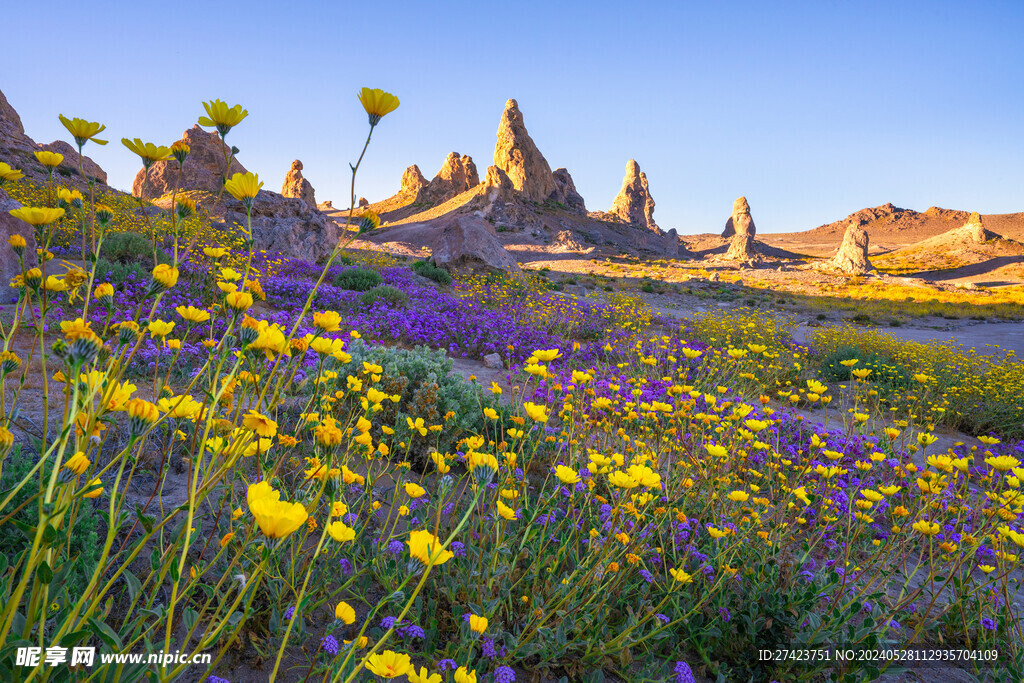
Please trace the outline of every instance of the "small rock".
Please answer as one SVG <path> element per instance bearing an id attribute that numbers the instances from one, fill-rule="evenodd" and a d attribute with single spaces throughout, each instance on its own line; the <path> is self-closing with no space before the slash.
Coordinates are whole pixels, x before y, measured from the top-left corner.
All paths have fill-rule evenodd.
<path id="1" fill-rule="evenodd" d="M 493 369 L 504 369 L 504 364 L 502 358 L 499 353 L 492 353 L 483 357 L 483 363 L 485 367 Z"/>

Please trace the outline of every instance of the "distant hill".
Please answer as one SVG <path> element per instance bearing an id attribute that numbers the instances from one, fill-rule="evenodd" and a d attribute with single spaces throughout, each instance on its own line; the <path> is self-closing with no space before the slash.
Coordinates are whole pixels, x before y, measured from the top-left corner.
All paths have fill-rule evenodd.
<path id="1" fill-rule="evenodd" d="M 790 238 L 810 243 L 829 242 L 840 242 L 847 227 L 852 221 L 866 230 L 873 242 L 900 245 L 912 244 L 941 234 L 966 223 L 970 215 L 969 211 L 954 210 L 932 207 L 923 212 L 897 207 L 890 203 L 875 207 L 862 209 L 849 215 L 845 218 L 804 232 L 785 234 Z M 1007 214 L 981 215 L 985 229 L 1005 237 L 1020 240 L 1024 237 L 1024 212 Z"/>

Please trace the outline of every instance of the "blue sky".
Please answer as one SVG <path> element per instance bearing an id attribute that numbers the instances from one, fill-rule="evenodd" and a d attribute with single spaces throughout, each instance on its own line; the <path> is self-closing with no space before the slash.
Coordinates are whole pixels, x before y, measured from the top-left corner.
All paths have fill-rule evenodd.
<path id="1" fill-rule="evenodd" d="M 123 136 L 170 144 L 203 113 L 201 101 L 217 98 L 244 105 L 251 114 L 227 139 L 241 149 L 239 159 L 277 191 L 292 159 L 301 159 L 320 200 L 345 201 L 349 180 L 348 162 L 356 160 L 367 122 L 354 94 L 364 85 L 384 88 L 401 97 L 402 105 L 379 125 L 359 178 L 357 194 L 377 201 L 396 192 L 403 169 L 415 162 L 430 179 L 450 150 L 473 156 L 482 175 L 492 160 L 496 129 L 506 98 L 517 98 L 529 131 L 552 167 L 567 166 L 589 208 L 608 209 L 620 186 L 627 158 L 635 158 L 649 177 L 659 225 L 686 233 L 720 231 L 737 195 L 747 195 L 760 231 L 805 230 L 886 201 L 921 211 L 932 205 L 991 213 L 1024 211 L 1024 2 L 637 2 L 398 3 L 238 2 L 119 3 L 47 1 L 6 8 L 5 62 L 0 86 L 38 142 L 67 137 L 56 115 L 78 116 L 106 123 L 112 145 L 87 148 L 118 187 L 129 188 L 139 164 L 118 141 Z"/>

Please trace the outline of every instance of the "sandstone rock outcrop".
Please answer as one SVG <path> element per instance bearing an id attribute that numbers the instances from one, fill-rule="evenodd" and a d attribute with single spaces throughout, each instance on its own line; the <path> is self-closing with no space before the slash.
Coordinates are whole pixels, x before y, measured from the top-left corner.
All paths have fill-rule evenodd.
<path id="1" fill-rule="evenodd" d="M 748 234 L 752 236 L 756 235 L 756 228 L 751 216 L 751 211 L 748 203 L 745 197 L 740 197 L 734 201 L 732 214 L 726 223 L 725 228 L 722 234 L 723 239 L 732 237 L 738 233 Z"/>
<path id="2" fill-rule="evenodd" d="M 855 222 L 851 222 L 847 228 L 841 245 L 838 252 L 829 262 L 832 267 L 844 273 L 851 275 L 863 275 L 875 271 L 868 258 L 869 238 L 868 233 Z"/>
<path id="3" fill-rule="evenodd" d="M 21 273 L 21 269 L 16 253 L 7 245 L 7 241 L 13 234 L 19 234 L 26 240 L 27 246 L 25 251 L 26 267 L 30 268 L 36 266 L 36 253 L 34 235 L 34 227 L 10 215 L 9 211 L 22 206 L 19 202 L 9 197 L 4 191 L 0 189 L 0 238 L 3 242 L 4 248 L 0 250 L 0 307 L 16 301 L 20 292 L 9 285 L 11 279 Z"/>
<path id="4" fill-rule="evenodd" d="M 426 186 L 428 182 L 420 170 L 418 166 L 414 164 L 407 168 L 403 174 L 401 181 L 400 194 L 411 194 L 415 195 L 420 189 Z"/>
<path id="5" fill-rule="evenodd" d="M 38 149 L 59 153 L 65 156 L 61 166 L 79 171 L 79 155 L 77 149 L 67 142 L 60 140 L 46 144 L 39 144 Z M 102 184 L 107 184 L 107 173 L 93 160 L 87 156 L 81 156 L 82 172 Z"/>
<path id="6" fill-rule="evenodd" d="M 436 204 L 441 203 L 457 195 L 478 185 L 480 181 L 477 169 L 471 157 L 464 155 L 460 156 L 457 152 L 450 152 L 440 170 L 430 182 L 418 190 L 415 201 Z M 404 187 L 405 176 L 402 178 Z"/>
<path id="7" fill-rule="evenodd" d="M 301 199 L 284 197 L 272 192 L 260 191 L 254 201 L 252 216 L 252 233 L 257 251 L 262 249 L 288 256 L 314 262 L 330 253 L 338 241 L 338 229 L 335 223 Z M 235 225 L 246 226 L 246 212 L 242 204 L 225 193 L 224 198 L 224 217 L 225 229 L 236 230 Z"/>
<path id="8" fill-rule="evenodd" d="M 654 220 L 653 215 L 655 203 L 650 193 L 647 178 L 635 160 L 631 159 L 626 163 L 626 170 L 622 186 L 612 205 L 608 212 L 627 222 L 656 232 L 660 231 Z"/>
<path id="9" fill-rule="evenodd" d="M 585 202 L 583 198 L 577 191 L 572 178 L 567 169 L 565 167 L 556 169 L 553 173 L 553 177 L 555 181 L 561 201 L 567 208 L 577 213 L 586 214 Z"/>
<path id="10" fill-rule="evenodd" d="M 314 208 L 317 206 L 314 189 L 309 181 L 302 176 L 303 163 L 299 160 L 294 160 L 290 168 L 285 177 L 281 193 L 283 197 L 300 199 Z"/>
<path id="11" fill-rule="evenodd" d="M 451 270 L 463 269 L 492 271 L 519 272 L 518 262 L 501 244 L 493 227 L 484 219 L 475 215 L 458 215 L 452 217 L 440 227 L 441 232 L 432 250 L 431 261 L 436 265 Z"/>
<path id="12" fill-rule="evenodd" d="M 543 202 L 552 199 L 562 201 L 558 186 L 548 163 L 528 133 L 516 100 L 508 99 L 497 132 L 497 140 L 494 153 L 494 165 L 506 173 L 516 190 L 530 201 Z"/>
<path id="13" fill-rule="evenodd" d="M 184 190 L 201 190 L 216 193 L 221 189 L 225 157 L 225 153 L 230 151 L 217 134 L 209 132 L 196 125 L 183 133 L 182 139 L 190 148 L 190 153 L 182 169 L 180 187 Z M 142 198 L 147 199 L 157 198 L 173 191 L 177 181 L 178 165 L 175 160 L 155 162 L 150 170 Z M 144 170 L 140 170 L 133 181 L 132 194 L 138 198 L 143 190 Z M 247 171 L 234 157 L 227 175 L 228 179 L 236 173 L 243 173 Z"/>

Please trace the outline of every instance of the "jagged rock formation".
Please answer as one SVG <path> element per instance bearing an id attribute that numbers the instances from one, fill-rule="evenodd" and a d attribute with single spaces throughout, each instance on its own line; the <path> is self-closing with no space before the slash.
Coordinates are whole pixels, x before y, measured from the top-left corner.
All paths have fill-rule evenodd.
<path id="1" fill-rule="evenodd" d="M 497 140 L 494 153 L 494 165 L 506 173 L 516 190 L 522 194 L 525 199 L 536 202 L 543 202 L 550 199 L 566 203 L 549 165 L 528 133 L 516 100 L 508 99 L 497 132 Z"/>
<path id="2" fill-rule="evenodd" d="M 431 261 L 436 265 L 450 270 L 463 269 L 512 272 L 519 271 L 518 261 L 501 245 L 493 228 L 488 222 L 476 215 L 459 215 L 452 217 L 440 227 L 440 234 L 432 250 Z"/>
<path id="3" fill-rule="evenodd" d="M 225 156 L 229 149 L 220 139 L 218 135 L 207 131 L 196 125 L 183 133 L 182 139 L 190 148 L 190 153 L 183 167 L 181 175 L 180 190 L 200 190 L 216 193 L 221 190 Z M 154 199 L 174 191 L 178 173 L 178 164 L 175 160 L 155 162 L 150 170 L 143 193 L 144 170 L 140 170 L 133 181 L 132 194 L 137 197 L 141 195 L 145 199 Z M 227 174 L 228 179 L 236 173 L 245 173 L 246 169 L 236 159 L 232 159 L 231 166 Z"/>
<path id="4" fill-rule="evenodd" d="M 841 245 L 838 252 L 829 262 L 832 267 L 844 273 L 851 275 L 863 275 L 874 271 L 868 256 L 869 238 L 868 233 L 855 222 L 851 222 L 847 228 Z"/>
<path id="5" fill-rule="evenodd" d="M 338 241 L 338 229 L 336 224 L 313 206 L 298 198 L 288 198 L 272 192 L 260 191 L 254 201 L 252 215 L 252 233 L 256 248 L 314 262 L 330 253 Z M 243 204 L 224 193 L 224 223 L 226 229 L 238 229 L 234 226 L 246 226 L 246 212 Z"/>
<path id="6" fill-rule="evenodd" d="M 27 245 L 24 256 L 27 268 L 35 267 L 36 263 L 36 253 L 34 235 L 34 227 L 10 215 L 9 211 L 20 208 L 21 204 L 7 195 L 4 191 L 0 188 L 0 240 L 3 240 L 4 248 L 0 249 L 0 306 L 15 302 L 19 295 L 19 291 L 9 285 L 10 280 L 21 273 L 21 268 L 16 254 L 8 245 L 7 241 L 13 234 L 20 234 L 26 241 Z"/>
<path id="7" fill-rule="evenodd" d="M 517 191 L 508 175 L 496 166 L 489 166 L 484 181 L 477 189 L 478 194 L 464 206 L 466 210 L 475 212 L 494 224 L 509 226 L 514 226 L 519 229 L 538 228 L 542 222 L 530 206 L 521 200 L 521 194 Z"/>
<path id="8" fill-rule="evenodd" d="M 555 170 L 552 174 L 556 184 L 561 201 L 568 209 L 580 214 L 586 214 L 585 202 L 583 198 L 577 191 L 572 178 L 567 169 L 563 167 Z"/>
<path id="9" fill-rule="evenodd" d="M 969 217 L 967 223 L 957 229 L 958 232 L 968 237 L 975 243 L 983 243 L 995 236 L 984 228 L 982 224 L 982 220 L 978 212 L 972 212 Z"/>
<path id="10" fill-rule="evenodd" d="M 67 142 L 59 140 L 46 144 L 38 144 L 39 149 L 59 153 L 64 156 L 63 166 L 79 171 L 79 155 L 77 149 Z M 102 184 L 107 184 L 107 173 L 93 160 L 87 156 L 81 156 L 81 169 L 85 176 L 90 177 Z"/>
<path id="11" fill-rule="evenodd" d="M 626 170 L 622 186 L 612 205 L 609 213 L 614 215 L 628 223 L 646 228 L 656 232 L 660 231 L 653 218 L 655 203 L 650 193 L 647 178 L 635 160 L 631 159 L 627 162 Z"/>
<path id="12" fill-rule="evenodd" d="M 426 186 L 428 182 L 420 170 L 418 166 L 414 164 L 407 168 L 403 174 L 401 181 L 400 194 L 410 194 L 415 195 L 422 188 Z"/>
<path id="13" fill-rule="evenodd" d="M 502 170 L 496 166 L 489 166 L 487 170 L 483 186 L 485 196 L 492 201 L 496 199 L 507 202 L 512 201 L 515 197 L 515 188 L 509 176 Z"/>
<path id="14" fill-rule="evenodd" d="M 315 209 L 317 206 L 314 189 L 309 181 L 302 176 L 303 163 L 299 160 L 293 161 L 289 170 L 285 177 L 281 193 L 283 197 L 300 199 Z"/>
<path id="15" fill-rule="evenodd" d="M 450 152 L 440 170 L 431 181 L 417 191 L 415 201 L 436 204 L 443 202 L 478 185 L 480 181 L 476 167 L 471 157 L 464 155 L 460 156 L 457 152 Z M 405 181 L 403 174 L 403 189 Z"/>
<path id="16" fill-rule="evenodd" d="M 732 214 L 726 223 L 725 228 L 722 234 L 722 238 L 730 238 L 739 232 L 743 232 L 752 236 L 756 235 L 756 228 L 751 216 L 751 211 L 748 203 L 745 197 L 740 197 L 734 201 Z"/>
<path id="17" fill-rule="evenodd" d="M 79 168 L 79 155 L 76 147 L 62 140 L 58 140 L 47 144 L 37 144 L 26 133 L 19 115 L 0 91 L 0 160 L 10 164 L 22 171 L 31 178 L 38 180 L 44 180 L 47 174 L 40 164 L 33 158 L 33 153 L 41 149 L 62 154 L 64 158 L 60 168 L 72 170 L 77 176 Z M 82 156 L 82 170 L 87 177 L 91 177 L 103 185 L 107 183 L 107 174 L 96 162 L 87 156 Z M 61 181 L 66 184 L 79 184 L 70 179 Z"/>
<path id="18" fill-rule="evenodd" d="M 0 148 L 13 151 L 30 153 L 36 149 L 35 143 L 26 135 L 24 127 L 18 113 L 9 103 L 2 91 L 0 91 Z M 2 159 L 10 164 L 11 159 Z"/>

